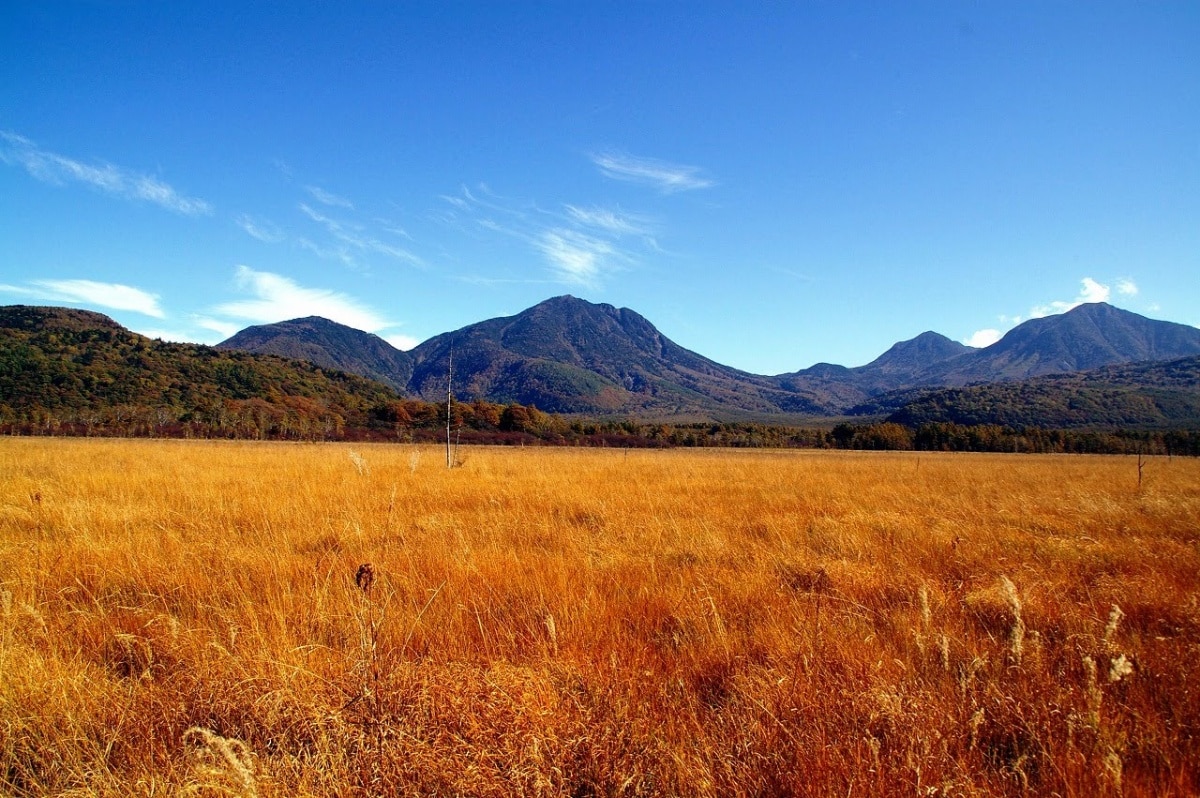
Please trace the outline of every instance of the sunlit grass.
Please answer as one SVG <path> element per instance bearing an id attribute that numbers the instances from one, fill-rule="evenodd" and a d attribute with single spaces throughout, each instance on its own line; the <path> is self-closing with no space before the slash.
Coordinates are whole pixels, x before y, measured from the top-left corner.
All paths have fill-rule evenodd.
<path id="1" fill-rule="evenodd" d="M 1136 458 L 782 452 L 465 449 L 463 467 L 447 470 L 439 450 L 397 446 L 4 439 L 0 448 L 0 792 L 18 795 L 793 795 L 1195 794 L 1200 779 L 1200 461 L 1152 458 L 1139 489 Z M 363 562 L 375 570 L 369 591 L 354 583 Z"/>

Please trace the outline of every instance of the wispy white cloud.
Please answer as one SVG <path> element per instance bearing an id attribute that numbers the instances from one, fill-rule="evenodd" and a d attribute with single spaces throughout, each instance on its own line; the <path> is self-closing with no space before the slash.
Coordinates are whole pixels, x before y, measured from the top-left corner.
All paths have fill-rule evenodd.
<path id="1" fill-rule="evenodd" d="M 542 233 L 536 245 L 549 261 L 552 267 L 564 282 L 588 286 L 594 286 L 600 275 L 600 270 L 605 261 L 615 254 L 615 250 L 609 242 L 568 229 L 556 228 Z"/>
<path id="2" fill-rule="evenodd" d="M 285 235 L 279 227 L 268 221 L 256 218 L 246 214 L 241 214 L 234 221 L 250 236 L 266 243 L 280 243 L 285 239 Z"/>
<path id="3" fill-rule="evenodd" d="M 54 185 L 81 183 L 109 194 L 127 199 L 149 202 L 174 212 L 190 216 L 205 215 L 212 213 L 212 206 L 204 200 L 180 194 L 175 188 L 153 176 L 132 172 L 110 164 L 92 165 L 43 149 L 29 139 L 8 131 L 0 131 L 0 161 L 23 168 L 33 177 L 43 182 Z"/>
<path id="4" fill-rule="evenodd" d="M 474 236 L 484 231 L 518 241 L 542 257 L 549 271 L 550 282 L 595 287 L 614 272 L 636 261 L 638 253 L 648 251 L 661 252 L 652 235 L 655 224 L 650 218 L 618 209 L 565 203 L 558 211 L 543 208 L 532 202 L 515 200 L 497 195 L 485 186 L 480 186 L 475 192 L 464 186 L 458 195 L 442 197 L 455 209 L 445 221 Z M 541 282 L 527 277 L 519 280 L 475 275 L 458 279 L 482 285 Z"/>
<path id="5" fill-rule="evenodd" d="M 817 281 L 811 274 L 803 273 L 796 270 L 778 266 L 768 266 L 767 268 L 771 271 L 801 282 L 810 283 Z"/>
<path id="6" fill-rule="evenodd" d="M 313 198 L 325 205 L 354 210 L 354 205 L 349 199 L 325 190 L 317 186 L 309 185 L 304 188 Z"/>
<path id="7" fill-rule="evenodd" d="M 356 268 L 358 264 L 353 255 L 346 246 L 323 246 L 306 237 L 300 237 L 295 241 L 300 247 L 325 260 L 335 260 L 340 262 L 348 268 Z"/>
<path id="8" fill-rule="evenodd" d="M 366 232 L 366 228 L 359 224 L 337 220 L 318 211 L 303 202 L 298 207 L 311 220 L 321 225 L 330 236 L 344 246 L 332 249 L 313 244 L 308 247 L 318 255 L 333 253 L 336 257 L 349 265 L 354 265 L 353 252 L 379 254 L 417 266 L 424 267 L 425 263 L 421 258 L 404 248 L 382 241 Z"/>
<path id="9" fill-rule="evenodd" d="M 465 188 L 463 190 L 464 196 L 446 195 L 440 195 L 441 199 L 459 210 L 468 211 L 472 209 L 470 192 Z"/>
<path id="10" fill-rule="evenodd" d="M 705 176 L 699 167 L 672 163 L 665 161 L 616 153 L 598 153 L 591 156 L 592 161 L 605 176 L 614 179 L 649 186 L 664 194 L 708 188 L 715 185 L 715 181 Z"/>
<path id="11" fill-rule="evenodd" d="M 256 323 L 272 323 L 289 319 L 317 315 L 367 332 L 375 332 L 395 325 L 364 304 L 346 294 L 327 289 L 305 287 L 285 276 L 269 272 L 255 270 L 240 264 L 235 272 L 235 284 L 239 290 L 249 294 L 251 298 L 223 303 L 213 308 L 213 314 Z"/>
<path id="12" fill-rule="evenodd" d="M 618 236 L 631 235 L 648 235 L 651 230 L 651 225 L 645 218 L 600 207 L 583 208 L 568 204 L 564 207 L 571 220 L 582 225 L 599 229 Z"/>
<path id="13" fill-rule="evenodd" d="M 395 236 L 410 240 L 414 240 L 407 230 L 386 219 L 376 217 L 374 221 L 383 231 Z"/>
<path id="14" fill-rule="evenodd" d="M 164 318 L 165 314 L 159 305 L 158 296 L 138 288 L 122 284 L 79 279 L 43 279 L 31 281 L 24 286 L 0 285 L 0 292 L 21 295 L 38 301 L 59 302 L 83 305 L 89 308 L 100 308 L 129 311 L 156 318 Z"/>
<path id="15" fill-rule="evenodd" d="M 1139 291 L 1138 287 L 1134 281 L 1126 278 L 1118 281 L 1116 287 L 1118 293 L 1125 296 L 1133 296 L 1137 295 Z"/>

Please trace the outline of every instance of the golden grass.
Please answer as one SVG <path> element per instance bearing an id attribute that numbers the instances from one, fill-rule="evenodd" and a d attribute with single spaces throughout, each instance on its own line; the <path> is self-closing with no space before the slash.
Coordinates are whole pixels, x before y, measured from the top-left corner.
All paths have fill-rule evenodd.
<path id="1" fill-rule="evenodd" d="M 563 795 L 1191 795 L 1200 791 L 1200 460 L 1153 458 L 1138 490 L 1136 458 L 762 452 L 469 449 L 463 467 L 447 471 L 436 448 L 215 442 L 3 439 L 0 456 L 0 793 L 16 795 Z M 373 566 L 368 590 L 354 576 L 363 562 Z"/>

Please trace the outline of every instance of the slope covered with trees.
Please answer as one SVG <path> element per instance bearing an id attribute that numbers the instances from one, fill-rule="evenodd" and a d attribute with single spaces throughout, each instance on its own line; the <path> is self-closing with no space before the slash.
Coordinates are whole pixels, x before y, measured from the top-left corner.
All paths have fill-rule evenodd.
<path id="1" fill-rule="evenodd" d="M 1018 381 L 999 382 L 927 392 L 904 404 L 889 416 L 887 420 L 909 426 L 931 423 L 950 423 L 967 425 L 992 424 L 1016 427 L 1038 426 L 1049 428 L 1125 428 L 1148 429 L 1200 427 L 1200 356 L 1169 361 L 1113 366 L 1078 373 L 1047 376 Z"/>
<path id="2" fill-rule="evenodd" d="M 210 347 L 153 340 L 128 331 L 100 314 L 73 310 L 16 306 L 0 308 L 0 422 L 18 425 L 76 425 L 84 429 L 159 430 L 189 428 L 221 434 L 315 437 L 331 434 L 348 425 L 366 425 L 373 408 L 399 398 L 389 387 L 346 372 L 327 370 L 306 362 L 240 352 L 223 352 Z"/>
<path id="3" fill-rule="evenodd" d="M 412 359 L 407 353 L 397 349 L 378 336 L 351 328 L 320 317 L 314 316 L 267 325 L 252 326 L 239 332 L 229 339 L 217 345 L 217 349 L 275 355 L 310 362 L 324 368 L 345 371 L 387 384 L 398 391 L 404 391 L 412 371 Z"/>

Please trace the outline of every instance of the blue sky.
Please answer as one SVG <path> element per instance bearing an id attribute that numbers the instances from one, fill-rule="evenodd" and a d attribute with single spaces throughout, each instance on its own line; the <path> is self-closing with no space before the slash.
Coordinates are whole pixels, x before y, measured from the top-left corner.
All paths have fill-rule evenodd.
<path id="1" fill-rule="evenodd" d="M 590 3 L 267 3 L 55 2 L 8 0 L 0 11 L 0 303 L 61 304 L 99 309 L 136 331 L 169 339 L 215 343 L 245 326 L 316 314 L 371 331 L 403 346 L 564 293 L 639 311 L 677 343 L 730 366 L 773 375 L 825 361 L 861 366 L 895 343 L 931 329 L 966 342 L 987 343 L 1022 320 L 1100 298 L 1154 318 L 1200 324 L 1200 4 L 1008 2 Z"/>

